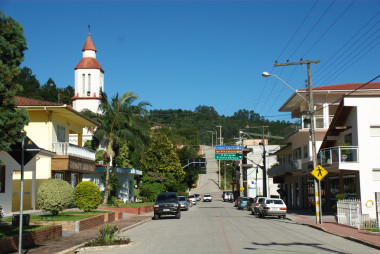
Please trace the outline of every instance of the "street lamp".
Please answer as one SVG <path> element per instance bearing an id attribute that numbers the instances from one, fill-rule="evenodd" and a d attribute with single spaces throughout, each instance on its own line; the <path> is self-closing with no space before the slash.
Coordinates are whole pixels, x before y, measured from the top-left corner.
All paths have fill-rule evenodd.
<path id="1" fill-rule="evenodd" d="M 266 78 L 270 76 L 276 77 L 279 80 L 298 95 L 304 100 L 308 103 L 310 119 L 311 119 L 310 134 L 312 142 L 312 153 L 313 169 L 314 169 L 318 166 L 316 160 L 317 156 L 316 151 L 315 126 L 314 112 L 313 99 L 313 95 L 311 85 L 310 68 L 308 64 L 308 84 L 309 100 L 308 100 L 294 89 L 290 86 L 284 81 L 276 75 L 265 72 L 262 73 L 262 77 Z M 317 182 L 315 178 L 314 181 L 315 204 L 317 225 L 318 224 L 322 224 L 322 212 L 320 200 L 321 200 L 321 186 L 320 181 Z"/>
<path id="2" fill-rule="evenodd" d="M 213 146 L 213 137 L 214 131 L 207 131 L 207 132 L 212 134 L 212 148 Z"/>

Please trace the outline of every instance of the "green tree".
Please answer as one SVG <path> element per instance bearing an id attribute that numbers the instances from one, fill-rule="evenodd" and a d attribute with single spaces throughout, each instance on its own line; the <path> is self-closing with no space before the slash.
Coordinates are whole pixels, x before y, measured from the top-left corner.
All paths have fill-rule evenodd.
<path id="1" fill-rule="evenodd" d="M 58 102 L 58 90 L 56 85 L 52 78 L 49 78 L 47 82 L 42 86 L 39 93 L 41 101 L 42 100 L 53 102 Z"/>
<path id="2" fill-rule="evenodd" d="M 108 159 L 107 164 L 105 184 L 105 193 L 103 202 L 107 204 L 109 193 L 109 184 L 110 166 L 113 166 L 113 160 L 115 156 L 114 149 L 118 141 L 122 140 L 129 141 L 134 144 L 139 142 L 138 136 L 142 136 L 147 135 L 144 128 L 139 129 L 140 125 L 134 126 L 134 124 L 139 121 L 135 120 L 145 112 L 145 106 L 150 105 L 145 102 L 141 102 L 137 105 L 133 105 L 138 96 L 131 91 L 130 91 L 119 97 L 117 93 L 109 102 L 105 93 L 100 94 L 102 98 L 99 108 L 101 114 L 96 114 L 88 110 L 83 111 L 84 114 L 99 122 L 100 126 L 95 130 L 94 138 L 97 144 L 103 142 L 106 149 L 106 154 Z"/>
<path id="3" fill-rule="evenodd" d="M 163 174 L 168 181 L 165 182 L 168 184 L 169 189 L 183 182 L 185 175 L 178 156 L 172 144 L 166 136 L 159 132 L 154 133 L 152 138 L 152 142 L 150 146 L 146 152 L 145 159 L 143 162 L 144 167 L 144 171 L 147 175 L 148 172 L 154 173 L 158 173 Z"/>
<path id="4" fill-rule="evenodd" d="M 29 98 L 37 98 L 40 88 L 40 84 L 35 75 L 34 76 L 31 69 L 27 67 L 23 67 L 21 70 L 20 74 L 18 75 L 16 79 L 17 83 L 21 85 L 23 89 L 19 91 L 18 90 L 17 95 Z"/>
<path id="5" fill-rule="evenodd" d="M 24 52 L 27 48 L 22 26 L 11 17 L 6 17 L 0 10 L 0 113 L 0 151 L 2 150 L 9 151 L 10 146 L 21 140 L 26 135 L 22 131 L 23 127 L 29 122 L 26 110 L 19 110 L 14 107 L 16 102 L 14 96 L 23 88 L 15 81 L 20 72 L 20 65 L 24 57 Z"/>
<path id="6" fill-rule="evenodd" d="M 63 88 L 58 88 L 58 90 L 59 102 L 62 103 L 69 105 L 73 104 L 72 103 L 72 97 L 73 97 L 75 93 L 75 89 L 70 85 L 66 87 L 62 89 Z"/>

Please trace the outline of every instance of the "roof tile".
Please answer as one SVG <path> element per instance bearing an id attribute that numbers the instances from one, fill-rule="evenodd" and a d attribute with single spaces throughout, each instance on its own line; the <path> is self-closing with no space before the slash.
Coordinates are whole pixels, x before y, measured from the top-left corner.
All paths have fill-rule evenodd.
<path id="1" fill-rule="evenodd" d="M 92 50 L 96 52 L 98 51 L 96 49 L 93 42 L 92 41 L 91 36 L 90 38 L 90 33 L 88 33 L 88 37 L 82 49 L 82 51 L 88 50 Z"/>
<path id="2" fill-rule="evenodd" d="M 323 86 L 313 87 L 312 89 L 313 91 L 322 90 L 353 90 L 357 89 L 362 86 L 363 86 L 363 87 L 358 90 L 378 89 L 380 89 L 380 82 L 371 82 L 364 86 L 362 85 L 367 84 L 365 83 L 351 83 L 332 85 Z M 306 88 L 302 89 L 297 89 L 300 91 L 304 91 L 308 89 Z"/>
<path id="3" fill-rule="evenodd" d="M 89 57 L 85 57 L 81 59 L 81 60 L 74 69 L 98 69 L 102 71 L 104 74 L 104 71 L 100 64 L 99 63 L 96 58 Z"/>
<path id="4" fill-rule="evenodd" d="M 27 98 L 25 97 L 15 96 L 16 101 L 15 106 L 63 106 L 66 104 L 53 102 L 39 100 L 35 99 Z"/>

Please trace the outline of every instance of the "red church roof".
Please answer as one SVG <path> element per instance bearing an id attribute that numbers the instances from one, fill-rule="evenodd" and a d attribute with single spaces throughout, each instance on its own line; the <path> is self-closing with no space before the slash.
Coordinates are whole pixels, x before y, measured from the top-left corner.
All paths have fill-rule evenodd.
<path id="1" fill-rule="evenodd" d="M 104 71 L 99 63 L 96 58 L 89 57 L 85 57 L 81 59 L 81 60 L 74 69 L 100 69 L 104 74 Z"/>
<path id="2" fill-rule="evenodd" d="M 317 87 L 313 87 L 312 90 L 315 91 L 322 90 L 320 91 L 328 90 L 332 91 L 333 90 L 354 90 L 360 88 L 358 87 L 362 87 L 358 90 L 369 90 L 380 89 L 380 82 L 372 82 L 365 85 L 364 84 L 366 83 L 350 83 L 334 85 L 321 86 Z M 306 88 L 304 89 L 298 89 L 298 91 L 304 91 L 308 89 Z"/>
<path id="3" fill-rule="evenodd" d="M 88 50 L 92 50 L 96 52 L 98 51 L 96 49 L 93 42 L 92 41 L 91 36 L 90 38 L 90 33 L 88 33 L 88 37 L 82 49 L 82 51 Z"/>

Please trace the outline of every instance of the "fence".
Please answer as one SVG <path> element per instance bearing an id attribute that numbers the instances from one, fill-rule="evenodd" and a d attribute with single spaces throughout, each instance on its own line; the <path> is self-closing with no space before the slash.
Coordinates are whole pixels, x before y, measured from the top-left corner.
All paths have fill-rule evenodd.
<path id="1" fill-rule="evenodd" d="M 372 229 L 379 228 L 379 224 L 378 219 L 371 219 L 368 214 L 362 214 L 361 201 L 354 199 L 347 199 L 343 200 L 338 200 L 337 205 L 337 219 L 339 224 L 343 224 L 361 229 Z M 376 202 L 377 210 L 378 212 L 380 207 L 380 202 Z"/>

